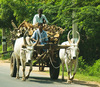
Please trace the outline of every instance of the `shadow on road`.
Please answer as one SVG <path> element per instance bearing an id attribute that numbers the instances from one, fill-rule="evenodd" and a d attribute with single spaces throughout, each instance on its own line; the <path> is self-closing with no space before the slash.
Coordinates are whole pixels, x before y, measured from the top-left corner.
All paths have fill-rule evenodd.
<path id="1" fill-rule="evenodd" d="M 62 81 L 62 79 L 53 80 L 48 77 L 30 77 L 29 81 L 34 82 L 43 83 L 44 84 L 48 84 L 59 83 L 68 85 L 67 80 Z M 73 80 L 72 84 L 76 84 L 85 86 L 94 87 L 99 87 L 99 85 L 90 83 L 88 83 L 85 81 L 83 81 Z"/>
<path id="2" fill-rule="evenodd" d="M 34 82 L 42 83 L 46 84 L 50 84 L 57 83 L 67 84 L 66 81 L 62 81 L 61 79 L 55 80 L 53 80 L 48 77 L 30 77 L 29 81 Z"/>

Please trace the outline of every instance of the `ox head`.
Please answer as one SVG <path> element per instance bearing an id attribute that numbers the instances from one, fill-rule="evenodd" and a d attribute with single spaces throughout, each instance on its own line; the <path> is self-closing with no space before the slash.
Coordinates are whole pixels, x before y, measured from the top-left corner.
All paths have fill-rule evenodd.
<path id="1" fill-rule="evenodd" d="M 71 31 L 69 31 L 68 34 L 67 38 L 70 45 L 70 47 L 68 47 L 66 51 L 67 51 L 68 58 L 75 59 L 78 57 L 79 51 L 78 45 L 80 40 L 80 36 L 79 32 L 76 31 L 77 35 L 78 33 L 78 38 L 77 39 L 75 38 L 74 40 L 74 38 L 70 40 L 69 36 Z"/>
<path id="2" fill-rule="evenodd" d="M 28 62 L 30 62 L 33 57 L 34 53 L 34 48 L 37 44 L 39 41 L 39 34 L 38 37 L 38 41 L 37 39 L 36 43 L 29 43 L 31 44 L 27 43 L 26 39 L 27 41 L 26 36 L 27 31 L 26 30 L 24 37 L 24 44 L 21 49 L 21 56 L 22 56 L 27 59 L 25 60 Z M 31 41 L 30 37 L 29 40 L 30 41 Z"/>
<path id="3" fill-rule="evenodd" d="M 76 46 L 71 46 L 67 48 L 66 52 L 68 56 L 69 59 L 76 59 L 78 56 L 79 52 L 79 48 Z"/>
<path id="4" fill-rule="evenodd" d="M 34 48 L 31 46 L 26 46 L 24 49 L 24 45 L 21 49 L 21 57 L 26 59 L 27 62 L 30 62 L 33 56 Z"/>

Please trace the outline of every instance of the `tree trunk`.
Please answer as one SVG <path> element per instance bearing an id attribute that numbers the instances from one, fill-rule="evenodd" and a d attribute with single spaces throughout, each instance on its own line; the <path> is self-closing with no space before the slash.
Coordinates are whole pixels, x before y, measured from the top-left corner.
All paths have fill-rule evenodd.
<path id="1" fill-rule="evenodd" d="M 2 29 L 2 51 L 5 52 L 7 51 L 7 47 L 6 36 L 5 37 L 6 33 L 5 35 L 5 29 Z"/>

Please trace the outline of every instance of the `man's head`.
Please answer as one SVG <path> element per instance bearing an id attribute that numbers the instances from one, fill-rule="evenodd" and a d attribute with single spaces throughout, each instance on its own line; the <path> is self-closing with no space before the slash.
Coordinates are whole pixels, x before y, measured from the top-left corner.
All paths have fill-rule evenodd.
<path id="1" fill-rule="evenodd" d="M 43 9 L 41 8 L 39 8 L 38 11 L 38 12 L 40 18 L 43 12 Z"/>
<path id="2" fill-rule="evenodd" d="M 43 23 L 38 23 L 38 27 L 40 31 L 43 29 Z"/>
<path id="3" fill-rule="evenodd" d="M 41 8 L 39 8 L 38 11 L 38 13 L 42 14 L 43 13 L 43 9 Z"/>

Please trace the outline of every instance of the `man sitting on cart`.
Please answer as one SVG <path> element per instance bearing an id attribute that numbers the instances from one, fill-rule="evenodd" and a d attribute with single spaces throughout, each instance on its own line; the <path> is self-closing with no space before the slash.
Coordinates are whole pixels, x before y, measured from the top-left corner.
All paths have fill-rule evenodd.
<path id="1" fill-rule="evenodd" d="M 47 43 L 48 41 L 47 33 L 43 30 L 43 23 L 38 23 L 38 29 L 34 31 L 33 35 L 32 36 L 33 44 L 38 38 L 38 33 L 39 35 L 39 44 L 41 44 L 42 45 Z"/>
<path id="2" fill-rule="evenodd" d="M 48 39 L 47 34 L 43 29 L 43 23 L 38 23 L 38 29 L 34 31 L 33 35 L 32 36 L 33 43 L 35 43 L 38 38 L 38 34 L 39 36 L 39 44 L 44 45 L 42 44 L 47 44 L 48 43 Z M 46 49 L 41 49 L 40 54 L 46 51 Z"/>

